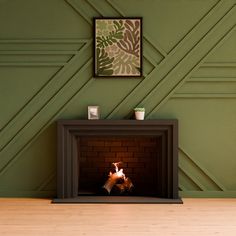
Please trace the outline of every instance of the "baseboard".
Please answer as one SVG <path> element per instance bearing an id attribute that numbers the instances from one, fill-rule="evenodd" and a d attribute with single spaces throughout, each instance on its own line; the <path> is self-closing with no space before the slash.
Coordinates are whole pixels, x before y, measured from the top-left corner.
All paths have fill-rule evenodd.
<path id="1" fill-rule="evenodd" d="M 187 198 L 187 197 L 206 198 L 236 198 L 236 191 L 179 191 L 179 193 L 180 197 Z"/>
<path id="2" fill-rule="evenodd" d="M 18 190 L 14 191 L 0 190 L 0 197 L 25 197 L 42 198 L 54 198 L 56 195 L 56 191 L 30 191 Z"/>

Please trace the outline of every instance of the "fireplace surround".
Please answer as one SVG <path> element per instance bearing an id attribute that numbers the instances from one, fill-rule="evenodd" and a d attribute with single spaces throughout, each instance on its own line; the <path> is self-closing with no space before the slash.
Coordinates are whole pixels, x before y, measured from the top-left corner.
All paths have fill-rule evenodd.
<path id="1" fill-rule="evenodd" d="M 58 150 L 57 157 L 57 197 L 52 201 L 55 203 L 183 203 L 179 197 L 178 192 L 178 123 L 174 118 L 170 120 L 145 120 L 141 121 L 133 120 L 59 120 L 57 123 Z M 134 182 L 135 190 L 133 194 L 122 196 L 104 195 L 95 191 L 97 187 L 101 186 L 111 166 L 111 162 L 121 161 L 124 168 L 124 172 L 127 171 L 127 176 L 131 178 Z"/>

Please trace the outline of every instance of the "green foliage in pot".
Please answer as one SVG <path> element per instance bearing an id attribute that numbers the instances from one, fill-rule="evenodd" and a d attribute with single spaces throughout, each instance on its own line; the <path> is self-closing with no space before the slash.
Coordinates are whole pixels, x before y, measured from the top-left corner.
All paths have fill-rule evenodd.
<path id="1" fill-rule="evenodd" d="M 133 111 L 138 112 L 145 112 L 145 108 L 137 107 L 133 109 L 135 110 Z"/>

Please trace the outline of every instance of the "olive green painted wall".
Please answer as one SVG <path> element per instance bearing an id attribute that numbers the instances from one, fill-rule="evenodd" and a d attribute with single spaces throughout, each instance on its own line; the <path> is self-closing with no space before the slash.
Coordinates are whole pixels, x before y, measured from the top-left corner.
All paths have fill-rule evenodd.
<path id="1" fill-rule="evenodd" d="M 168 118 L 177 118 L 179 122 L 179 173 L 180 181 L 179 186 L 182 196 L 236 197 L 236 35 L 236 0 L 86 0 L 0 0 L 0 151 L 0 196 L 23 196 L 50 197 L 55 195 L 56 169 L 56 132 L 55 121 L 60 118 L 87 119 L 87 105 L 100 105 L 103 119 L 123 119 L 129 117 L 132 108 L 138 105 L 145 106 L 147 113 L 147 119 Z M 96 16 L 143 16 L 144 79 L 92 79 L 92 19 Z"/>

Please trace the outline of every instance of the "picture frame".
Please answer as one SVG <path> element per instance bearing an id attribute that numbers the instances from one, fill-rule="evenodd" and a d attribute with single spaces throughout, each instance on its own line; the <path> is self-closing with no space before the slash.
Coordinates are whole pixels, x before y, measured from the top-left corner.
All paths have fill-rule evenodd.
<path id="1" fill-rule="evenodd" d="M 106 17 L 104 18 L 94 18 L 94 61 L 94 65 L 93 74 L 95 78 L 106 78 L 117 77 L 138 78 L 143 77 L 142 54 L 142 17 L 126 17 L 122 18 L 110 17 Z"/>
<path id="2" fill-rule="evenodd" d="M 100 119 L 100 111 L 99 106 L 88 106 L 88 119 L 91 120 L 96 120 Z"/>

